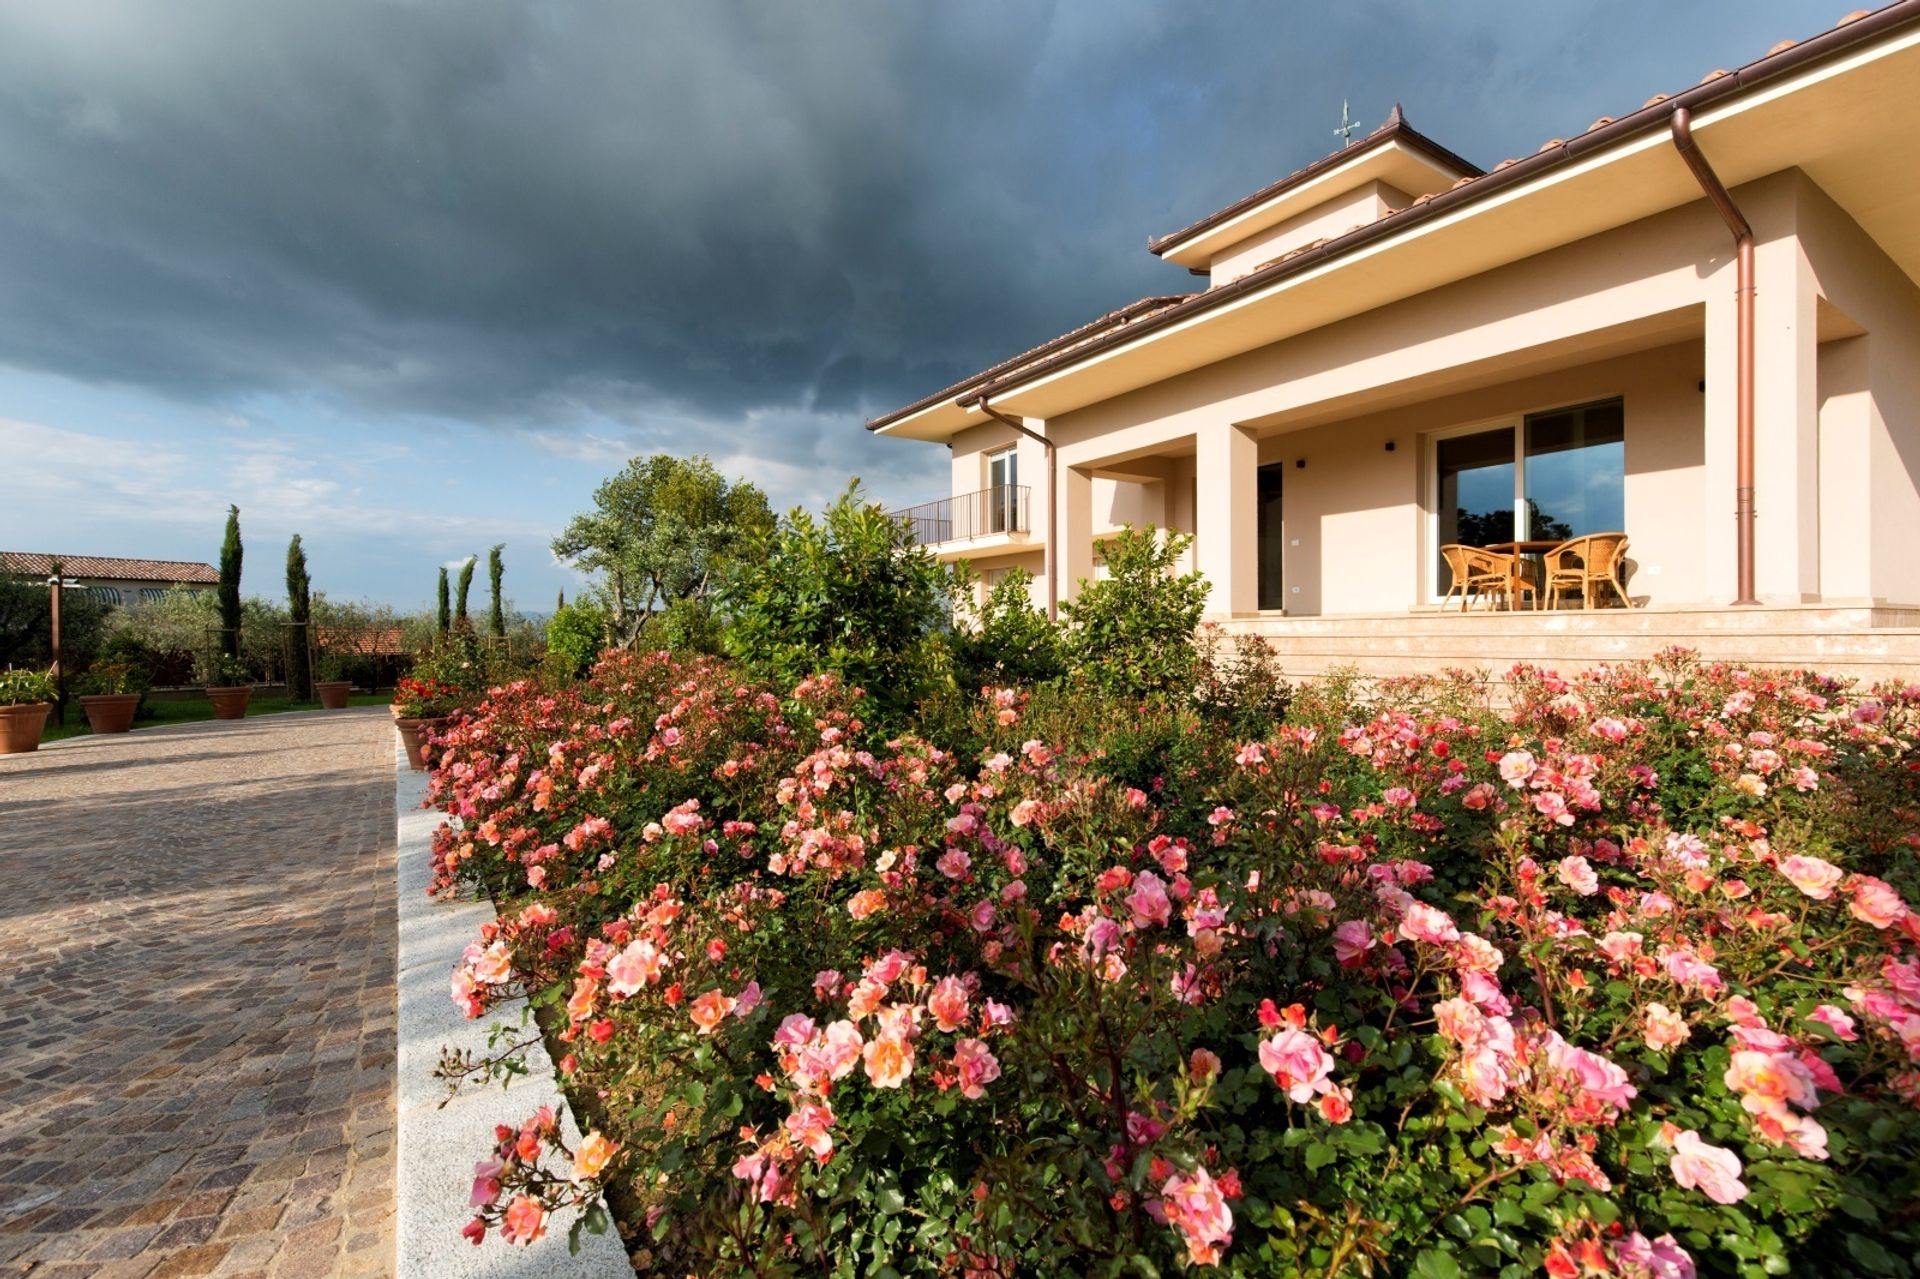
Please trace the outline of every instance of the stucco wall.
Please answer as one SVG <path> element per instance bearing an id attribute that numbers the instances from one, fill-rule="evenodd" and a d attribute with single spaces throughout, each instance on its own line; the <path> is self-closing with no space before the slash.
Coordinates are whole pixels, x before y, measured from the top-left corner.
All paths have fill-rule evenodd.
<path id="1" fill-rule="evenodd" d="M 1626 530 L 1632 539 L 1630 592 L 1666 603 L 1697 603 L 1705 587 L 1692 548 L 1697 543 L 1704 496 L 1699 342 L 1690 342 L 1262 439 L 1260 464 L 1283 463 L 1285 589 L 1288 612 L 1305 615 L 1399 611 L 1428 600 L 1434 576 L 1434 550 L 1428 514 L 1427 433 L 1459 427 L 1517 425 L 1527 413 L 1618 396 L 1624 400 Z"/>
<path id="2" fill-rule="evenodd" d="M 1795 172 L 1791 186 L 1800 245 L 1817 290 L 1845 318 L 1866 331 L 1864 336 L 1819 346 L 1820 408 L 1819 530 L 1821 594 L 1839 597 L 1866 595 L 1888 604 L 1920 604 L 1920 558 L 1911 551 L 1915 530 L 1920 530 L 1920 290 L 1814 182 Z"/>
<path id="3" fill-rule="evenodd" d="M 1210 265 L 1210 288 L 1230 282 L 1297 247 L 1371 223 L 1387 213 L 1406 207 L 1412 199 L 1405 193 L 1379 181 L 1372 181 L 1252 236 L 1213 256 Z"/>

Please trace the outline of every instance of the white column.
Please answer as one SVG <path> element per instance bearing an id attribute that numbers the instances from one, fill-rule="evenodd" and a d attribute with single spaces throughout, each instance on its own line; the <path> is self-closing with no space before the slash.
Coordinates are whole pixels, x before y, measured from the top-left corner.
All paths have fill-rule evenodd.
<path id="1" fill-rule="evenodd" d="M 1196 457 L 1195 566 L 1209 580 L 1210 588 L 1206 616 L 1215 621 L 1238 615 L 1257 611 L 1258 499 L 1258 447 L 1252 435 L 1230 423 L 1218 423 L 1196 433 Z"/>
<path id="2" fill-rule="evenodd" d="M 1076 597 L 1082 580 L 1091 580 L 1093 575 L 1092 510 L 1092 477 L 1089 471 L 1062 464 L 1059 473 L 1061 511 L 1057 527 L 1061 545 L 1056 562 L 1060 576 L 1059 598 L 1064 602 Z"/>
<path id="3" fill-rule="evenodd" d="M 1797 237 L 1782 235 L 1756 244 L 1755 285 L 1755 551 L 1756 595 L 1767 603 L 1808 603 L 1820 598 L 1819 435 L 1817 308 L 1818 288 Z"/>

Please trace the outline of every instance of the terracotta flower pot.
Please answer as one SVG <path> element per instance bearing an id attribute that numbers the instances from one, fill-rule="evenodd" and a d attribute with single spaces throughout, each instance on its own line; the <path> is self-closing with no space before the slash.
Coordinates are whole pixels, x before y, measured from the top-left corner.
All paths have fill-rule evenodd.
<path id="1" fill-rule="evenodd" d="M 323 709 L 333 710 L 346 709 L 352 685 L 350 681 L 320 681 L 315 683 L 314 687 Z"/>
<path id="2" fill-rule="evenodd" d="M 215 718 L 221 720 L 243 719 L 252 689 L 250 685 L 229 687 L 209 687 L 206 691 L 213 704 Z"/>
<path id="3" fill-rule="evenodd" d="M 405 748 L 410 766 L 415 771 L 424 771 L 427 765 L 426 758 L 427 738 L 447 723 L 447 716 L 421 718 L 396 717 L 395 724 Z"/>
<path id="4" fill-rule="evenodd" d="M 53 707 L 51 703 L 0 705 L 0 754 L 32 752 L 38 749 L 45 722 Z"/>
<path id="5" fill-rule="evenodd" d="M 83 695 L 79 699 L 94 734 L 126 733 L 131 727 L 142 696 L 138 693 Z"/>

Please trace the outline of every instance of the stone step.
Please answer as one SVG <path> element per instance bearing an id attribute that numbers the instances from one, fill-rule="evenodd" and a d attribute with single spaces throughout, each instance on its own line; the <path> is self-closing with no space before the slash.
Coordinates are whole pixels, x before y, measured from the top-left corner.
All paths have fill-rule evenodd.
<path id="1" fill-rule="evenodd" d="M 1647 659 L 1672 646 L 1694 650 L 1705 660 L 1764 667 L 1806 668 L 1859 680 L 1920 679 L 1920 625 L 1872 624 L 1885 615 L 1907 620 L 1916 610 L 1790 608 L 1685 612 L 1612 610 L 1581 614 L 1412 614 L 1393 616 L 1302 618 L 1266 617 L 1233 619 L 1222 630 L 1261 636 L 1289 674 L 1305 676 L 1343 669 L 1384 677 L 1459 668 L 1496 674 L 1523 662 L 1571 673 L 1600 664 Z"/>

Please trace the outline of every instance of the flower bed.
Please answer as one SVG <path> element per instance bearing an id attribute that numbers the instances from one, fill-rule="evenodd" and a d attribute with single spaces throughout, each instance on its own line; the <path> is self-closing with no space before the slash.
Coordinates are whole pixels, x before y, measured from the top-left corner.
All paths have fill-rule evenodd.
<path id="1" fill-rule="evenodd" d="M 1697 668 L 1683 658 L 1568 680 L 1517 669 L 1512 709 L 1495 716 L 1444 682 L 1397 685 L 1367 699 L 1337 685 L 1304 691 L 1269 741 L 1237 742 L 1180 712 L 997 689 L 929 740 L 870 741 L 856 694 L 819 680 L 775 696 L 718 662 L 610 657 L 578 688 L 503 687 L 447 733 L 431 795 L 462 822 L 435 841 L 439 880 L 479 879 L 503 908 L 453 976 L 453 997 L 473 1014 L 517 986 L 548 1012 L 567 1086 L 592 1134 L 571 1150 L 538 1114 L 482 1152 L 470 1235 L 530 1242 L 559 1210 L 605 1184 L 633 1244 L 665 1273 L 1152 1274 L 1191 1265 L 1252 1274 L 1909 1274 L 1920 1242 L 1920 928 L 1914 850 L 1920 825 L 1919 689 L 1852 693 L 1824 680 Z M 1166 759 L 1122 749 L 1119 737 L 1158 717 L 1179 749 Z"/>

